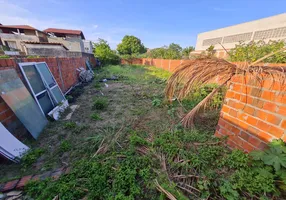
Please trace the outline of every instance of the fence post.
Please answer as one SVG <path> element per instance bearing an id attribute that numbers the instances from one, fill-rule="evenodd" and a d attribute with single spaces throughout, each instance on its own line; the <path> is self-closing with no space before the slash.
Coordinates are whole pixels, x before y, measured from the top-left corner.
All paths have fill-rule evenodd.
<path id="1" fill-rule="evenodd" d="M 62 88 L 63 86 L 63 91 L 65 91 L 65 87 L 62 75 L 61 66 L 60 66 L 58 57 L 56 57 L 57 65 L 58 66 L 59 76 L 61 80 Z"/>

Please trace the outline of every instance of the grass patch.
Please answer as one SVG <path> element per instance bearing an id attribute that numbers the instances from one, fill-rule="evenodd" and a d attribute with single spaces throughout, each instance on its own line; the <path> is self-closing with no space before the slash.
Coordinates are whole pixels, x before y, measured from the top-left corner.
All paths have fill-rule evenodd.
<path id="1" fill-rule="evenodd" d="M 61 142 L 60 147 L 60 152 L 66 152 L 70 150 L 72 146 L 70 142 L 66 140 L 65 140 Z"/>
<path id="2" fill-rule="evenodd" d="M 94 113 L 90 115 L 91 119 L 95 120 L 95 121 L 99 120 L 103 120 L 102 119 L 98 113 Z"/>
<path id="3" fill-rule="evenodd" d="M 93 102 L 93 109 L 99 110 L 103 110 L 107 108 L 108 104 L 108 99 L 103 97 L 96 97 Z"/>
<path id="4" fill-rule="evenodd" d="M 24 170 L 26 169 L 36 162 L 39 157 L 45 153 L 46 152 L 42 149 L 38 148 L 34 149 L 32 149 L 27 152 L 22 158 L 21 161 L 22 161 L 22 165 Z"/>

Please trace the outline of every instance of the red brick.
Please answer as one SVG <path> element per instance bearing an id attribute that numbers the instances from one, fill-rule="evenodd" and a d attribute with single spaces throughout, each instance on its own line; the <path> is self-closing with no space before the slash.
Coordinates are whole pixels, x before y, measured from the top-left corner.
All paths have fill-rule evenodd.
<path id="1" fill-rule="evenodd" d="M 246 121 L 247 123 L 251 125 L 256 126 L 258 120 L 251 116 L 248 116 L 247 120 Z"/>
<path id="2" fill-rule="evenodd" d="M 241 85 L 237 84 L 233 84 L 233 86 L 232 90 L 236 91 L 237 92 L 241 92 Z"/>
<path id="3" fill-rule="evenodd" d="M 283 135 L 284 131 L 283 129 L 278 128 L 274 126 L 270 126 L 269 131 L 269 133 L 273 135 L 278 138 L 279 138 Z"/>
<path id="4" fill-rule="evenodd" d="M 243 148 L 246 152 L 250 152 L 256 149 L 252 146 L 252 145 L 247 142 L 245 142 L 242 147 L 243 147 Z"/>
<path id="5" fill-rule="evenodd" d="M 268 113 L 265 112 L 261 110 L 256 110 L 255 112 L 255 116 L 263 120 L 266 120 Z"/>
<path id="6" fill-rule="evenodd" d="M 239 121 L 239 128 L 240 126 L 243 130 L 247 130 L 249 126 L 249 125 L 243 122 L 244 121 Z"/>
<path id="7" fill-rule="evenodd" d="M 281 120 L 281 118 L 271 114 L 267 114 L 267 120 L 265 121 L 267 121 L 275 125 L 276 125 L 280 124 Z"/>
<path id="8" fill-rule="evenodd" d="M 26 183 L 32 179 L 32 175 L 28 176 L 26 176 L 22 177 L 18 184 L 17 184 L 16 188 L 18 189 L 23 188 L 26 184 Z"/>
<path id="9" fill-rule="evenodd" d="M 255 98 L 254 97 L 251 104 L 256 107 L 261 108 L 263 108 L 265 102 L 263 100 Z"/>
<path id="10" fill-rule="evenodd" d="M 233 109 L 230 109 L 229 111 L 229 115 L 234 116 L 232 117 L 237 117 L 237 111 Z"/>
<path id="11" fill-rule="evenodd" d="M 240 137 L 247 141 L 248 140 L 250 136 L 247 132 L 243 131 L 240 132 Z"/>
<path id="12" fill-rule="evenodd" d="M 258 134 L 260 138 L 261 139 L 266 142 L 270 142 L 271 141 L 273 137 L 269 134 L 264 132 L 261 132 Z"/>
<path id="13" fill-rule="evenodd" d="M 236 102 L 234 108 L 239 109 L 243 109 L 244 108 L 246 104 L 243 104 L 239 102 Z"/>
<path id="14" fill-rule="evenodd" d="M 235 93 L 233 98 L 239 100 L 241 99 L 241 95 L 237 93 Z"/>
<path id="15" fill-rule="evenodd" d="M 9 191 L 14 189 L 19 181 L 19 179 L 15 180 L 14 180 L 6 183 L 4 187 L 2 188 L 2 192 L 4 192 Z"/>
<path id="16" fill-rule="evenodd" d="M 265 102 L 263 107 L 264 109 L 269 111 L 274 112 L 276 111 L 277 105 L 274 103 L 269 102 Z"/>
<path id="17" fill-rule="evenodd" d="M 278 114 L 280 114 L 286 116 L 286 106 L 279 106 L 278 110 Z"/>
<path id="18" fill-rule="evenodd" d="M 261 141 L 262 140 L 260 140 L 255 137 L 250 137 L 248 140 L 248 142 L 254 146 L 258 147 L 260 145 Z"/>
<path id="19" fill-rule="evenodd" d="M 266 123 L 263 121 L 258 120 L 257 127 L 262 130 L 266 132 L 268 132 L 270 128 L 270 125 Z"/>
<path id="20" fill-rule="evenodd" d="M 275 93 L 270 91 L 263 91 L 261 97 L 266 100 L 270 101 L 274 100 L 275 96 Z"/>
<path id="21" fill-rule="evenodd" d="M 249 106 L 247 106 L 244 108 L 244 112 L 249 113 L 247 114 L 253 115 L 255 110 L 255 109 Z"/>
<path id="22" fill-rule="evenodd" d="M 283 120 L 281 124 L 281 127 L 284 129 L 286 129 L 286 120 Z"/>
<path id="23" fill-rule="evenodd" d="M 254 126 L 249 126 L 247 130 L 248 132 L 254 135 L 257 135 L 261 132 Z"/>

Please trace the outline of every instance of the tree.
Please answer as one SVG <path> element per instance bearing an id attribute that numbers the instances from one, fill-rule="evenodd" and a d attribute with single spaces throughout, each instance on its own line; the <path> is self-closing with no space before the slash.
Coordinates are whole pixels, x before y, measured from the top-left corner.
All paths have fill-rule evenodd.
<path id="1" fill-rule="evenodd" d="M 207 56 L 212 57 L 213 57 L 216 51 L 215 49 L 214 51 L 214 46 L 213 45 L 209 46 L 206 50 L 207 52 Z"/>
<path id="2" fill-rule="evenodd" d="M 187 57 L 189 57 L 190 53 L 191 52 L 195 50 L 196 49 L 192 46 L 191 46 L 184 48 L 182 51 L 182 56 Z"/>
<path id="3" fill-rule="evenodd" d="M 118 64 L 120 60 L 118 55 L 116 55 L 116 52 L 112 50 L 111 49 L 107 41 L 102 39 L 98 39 L 98 42 L 93 44 L 94 46 L 94 53 L 95 57 L 99 58 L 100 62 L 104 65 L 105 64 Z"/>
<path id="4" fill-rule="evenodd" d="M 171 50 L 177 52 L 181 52 L 182 51 L 182 47 L 178 44 L 172 43 L 169 45 L 169 50 Z"/>
<path id="5" fill-rule="evenodd" d="M 146 48 L 145 47 L 139 38 L 138 38 L 134 36 L 130 36 L 126 35 L 127 36 L 124 36 L 121 43 L 117 45 L 117 50 L 120 55 L 128 55 L 137 54 L 141 54 L 146 52 Z"/>
<path id="6" fill-rule="evenodd" d="M 235 48 L 231 49 L 229 53 L 230 55 L 230 61 L 234 62 L 245 61 L 249 62 L 253 62 L 262 57 L 270 53 L 270 52 L 274 52 L 284 47 L 286 42 L 282 41 L 270 41 L 267 43 L 263 41 L 260 41 L 256 42 L 252 41 L 253 42 L 246 43 L 242 43 L 238 44 Z M 286 53 L 284 52 L 280 52 L 264 60 L 264 62 L 273 63 L 286 63 Z"/>

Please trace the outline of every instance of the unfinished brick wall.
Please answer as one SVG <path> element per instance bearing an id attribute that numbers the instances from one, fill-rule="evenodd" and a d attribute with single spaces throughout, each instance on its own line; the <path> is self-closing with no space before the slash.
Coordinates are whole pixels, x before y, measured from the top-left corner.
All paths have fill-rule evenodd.
<path id="1" fill-rule="evenodd" d="M 63 92 L 67 91 L 67 90 L 78 82 L 78 78 L 76 70 L 77 68 L 82 67 L 86 68 L 85 62 L 87 58 L 78 58 L 80 57 L 72 58 L 56 58 L 33 58 L 11 59 L 0 59 L 0 70 L 8 69 L 12 68 L 16 70 L 18 75 L 22 80 L 25 84 L 26 82 L 23 77 L 19 68 L 18 63 L 25 62 L 46 62 L 48 65 L 59 86 Z M 21 138 L 21 135 L 17 135 L 17 129 L 20 129 L 21 134 L 23 132 L 23 128 L 21 122 L 17 118 L 13 112 L 4 101 L 0 96 L 0 121 L 11 133 L 15 133 L 15 137 Z M 89 59 L 93 65 L 95 62 L 94 57 L 93 59 Z"/>
<path id="2" fill-rule="evenodd" d="M 261 83 L 258 83 L 249 77 L 244 77 L 241 75 L 237 75 L 232 78 L 226 94 L 224 104 L 221 110 L 220 117 L 215 134 L 217 137 L 228 136 L 227 144 L 233 148 L 238 148 L 248 152 L 257 149 L 263 149 L 267 143 L 274 139 L 282 138 L 286 142 L 286 96 L 285 92 L 281 92 L 282 84 L 279 82 L 274 82 L 271 80 L 266 80 Z"/>
<path id="3" fill-rule="evenodd" d="M 178 66 L 186 60 L 179 60 L 161 59 L 141 58 L 138 59 L 134 59 L 130 61 L 123 60 L 122 58 L 121 63 L 122 64 L 137 64 L 142 65 L 155 66 L 171 72 L 175 71 Z"/>

